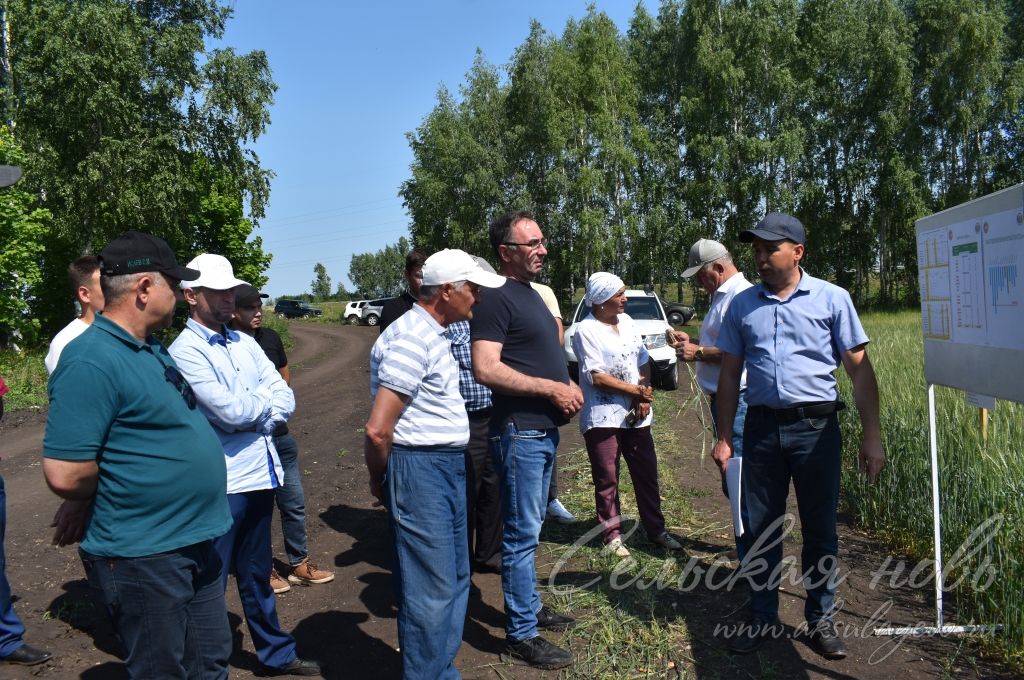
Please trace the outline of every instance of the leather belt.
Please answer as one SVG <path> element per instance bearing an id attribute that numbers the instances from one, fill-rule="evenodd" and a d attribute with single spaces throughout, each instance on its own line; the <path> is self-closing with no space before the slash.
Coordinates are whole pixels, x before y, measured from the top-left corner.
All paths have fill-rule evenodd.
<path id="1" fill-rule="evenodd" d="M 760 415 L 772 417 L 778 420 L 798 420 L 806 418 L 815 418 L 830 415 L 845 409 L 846 405 L 841 401 L 807 403 L 785 408 L 773 408 L 761 405 L 752 405 L 748 407 L 748 412 Z"/>

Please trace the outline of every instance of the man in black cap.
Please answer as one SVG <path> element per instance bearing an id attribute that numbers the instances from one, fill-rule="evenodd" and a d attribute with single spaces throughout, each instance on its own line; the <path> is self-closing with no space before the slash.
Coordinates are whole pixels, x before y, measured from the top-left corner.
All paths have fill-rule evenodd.
<path id="1" fill-rule="evenodd" d="M 850 377 L 863 432 L 859 464 L 873 482 L 886 460 L 880 434 L 878 392 L 875 375 L 865 349 L 868 341 L 847 290 L 808 275 L 799 265 L 805 250 L 804 226 L 794 216 L 770 212 L 754 229 L 740 233 L 740 241 L 752 242 L 755 263 L 762 283 L 737 294 L 727 312 L 716 345 L 723 353 L 717 393 L 719 423 L 732 423 L 736 412 L 741 374 L 746 365 L 748 410 L 744 425 L 742 491 L 749 525 L 741 540 L 745 550 L 740 573 L 751 585 L 751 621 L 733 634 L 729 647 L 735 653 L 750 653 L 776 630 L 784 518 L 790 480 L 795 486 L 803 539 L 802 570 L 807 596 L 805 602 L 806 627 L 813 645 L 826 659 L 844 659 L 846 648 L 834 622 L 838 543 L 836 525 L 842 444 L 837 413 L 846 406 L 839 400 L 834 371 L 841 362 Z M 720 428 L 712 456 L 723 471 L 733 451 L 733 428 Z"/>
<path id="2" fill-rule="evenodd" d="M 287 423 L 282 423 L 273 431 L 273 442 L 284 470 L 284 484 L 275 490 L 275 499 L 280 513 L 283 539 L 291 571 L 286 580 L 275 569 L 271 569 L 270 582 L 275 593 L 280 594 L 290 590 L 290 583 L 306 585 L 329 583 L 334 580 L 334 573 L 319 568 L 309 560 L 304 495 L 298 461 L 299 448 L 296 441 L 289 431 Z M 268 295 L 247 284 L 235 289 L 235 309 L 231 324 L 234 329 L 252 336 L 290 387 L 290 371 L 284 346 L 279 334 L 272 329 L 263 327 L 263 301 Z"/>
<path id="3" fill-rule="evenodd" d="M 220 441 L 196 404 L 194 393 L 163 345 L 151 334 L 170 325 L 176 304 L 181 298 L 179 280 L 197 278 L 201 272 L 179 266 L 171 249 L 162 239 L 130 230 L 111 242 L 99 255 L 105 309 L 74 343 L 68 344 L 48 384 L 50 406 L 44 440 L 43 470 L 49 487 L 62 498 L 94 504 L 79 551 L 90 583 L 100 591 L 127 651 L 126 666 L 131 678 L 227 678 L 232 643 L 221 575 L 222 565 L 212 541 L 231 527 L 226 490 L 226 468 Z"/>

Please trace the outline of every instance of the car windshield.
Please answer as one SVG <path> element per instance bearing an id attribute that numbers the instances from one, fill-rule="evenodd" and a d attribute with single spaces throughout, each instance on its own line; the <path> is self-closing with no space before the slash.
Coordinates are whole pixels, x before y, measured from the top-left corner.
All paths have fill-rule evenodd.
<path id="1" fill-rule="evenodd" d="M 662 312 L 658 305 L 656 298 L 648 296 L 638 296 L 634 297 L 627 297 L 625 309 L 625 313 L 635 320 L 665 320 Z M 578 322 L 587 316 L 590 310 L 586 305 L 580 304 L 578 308 L 574 322 Z"/>

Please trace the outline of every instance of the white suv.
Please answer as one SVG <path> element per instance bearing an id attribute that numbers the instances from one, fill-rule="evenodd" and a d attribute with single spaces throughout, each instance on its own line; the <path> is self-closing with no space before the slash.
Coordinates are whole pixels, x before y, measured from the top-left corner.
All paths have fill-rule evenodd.
<path id="1" fill-rule="evenodd" d="M 654 386 L 666 390 L 675 390 L 678 386 L 678 364 L 674 349 L 666 343 L 665 331 L 670 328 L 664 309 L 656 296 L 647 294 L 640 290 L 626 290 L 626 300 L 625 311 L 634 321 L 652 360 L 652 381 Z M 578 323 L 590 312 L 581 299 L 577 306 L 570 326 L 565 330 L 563 351 L 572 379 L 578 381 L 579 377 L 579 366 L 578 361 L 572 350 L 571 340 L 576 331 Z"/>
<path id="2" fill-rule="evenodd" d="M 344 320 L 351 325 L 359 325 L 362 317 L 362 310 L 366 305 L 368 301 L 364 300 L 352 301 L 347 303 L 343 316 Z"/>

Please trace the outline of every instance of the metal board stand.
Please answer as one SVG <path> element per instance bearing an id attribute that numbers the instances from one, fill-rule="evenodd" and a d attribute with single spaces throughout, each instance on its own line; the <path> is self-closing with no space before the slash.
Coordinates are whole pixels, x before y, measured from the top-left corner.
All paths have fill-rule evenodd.
<path id="1" fill-rule="evenodd" d="M 875 636 L 923 636 L 974 633 L 991 633 L 1003 630 L 1003 624 L 956 626 L 943 624 L 943 594 L 944 576 L 942 558 L 941 533 L 941 519 L 940 510 L 936 415 L 934 385 L 929 383 L 927 387 L 929 419 L 929 441 L 930 445 L 933 527 L 935 554 L 935 583 L 936 625 L 932 627 L 926 626 L 879 628 L 872 631 Z"/>

